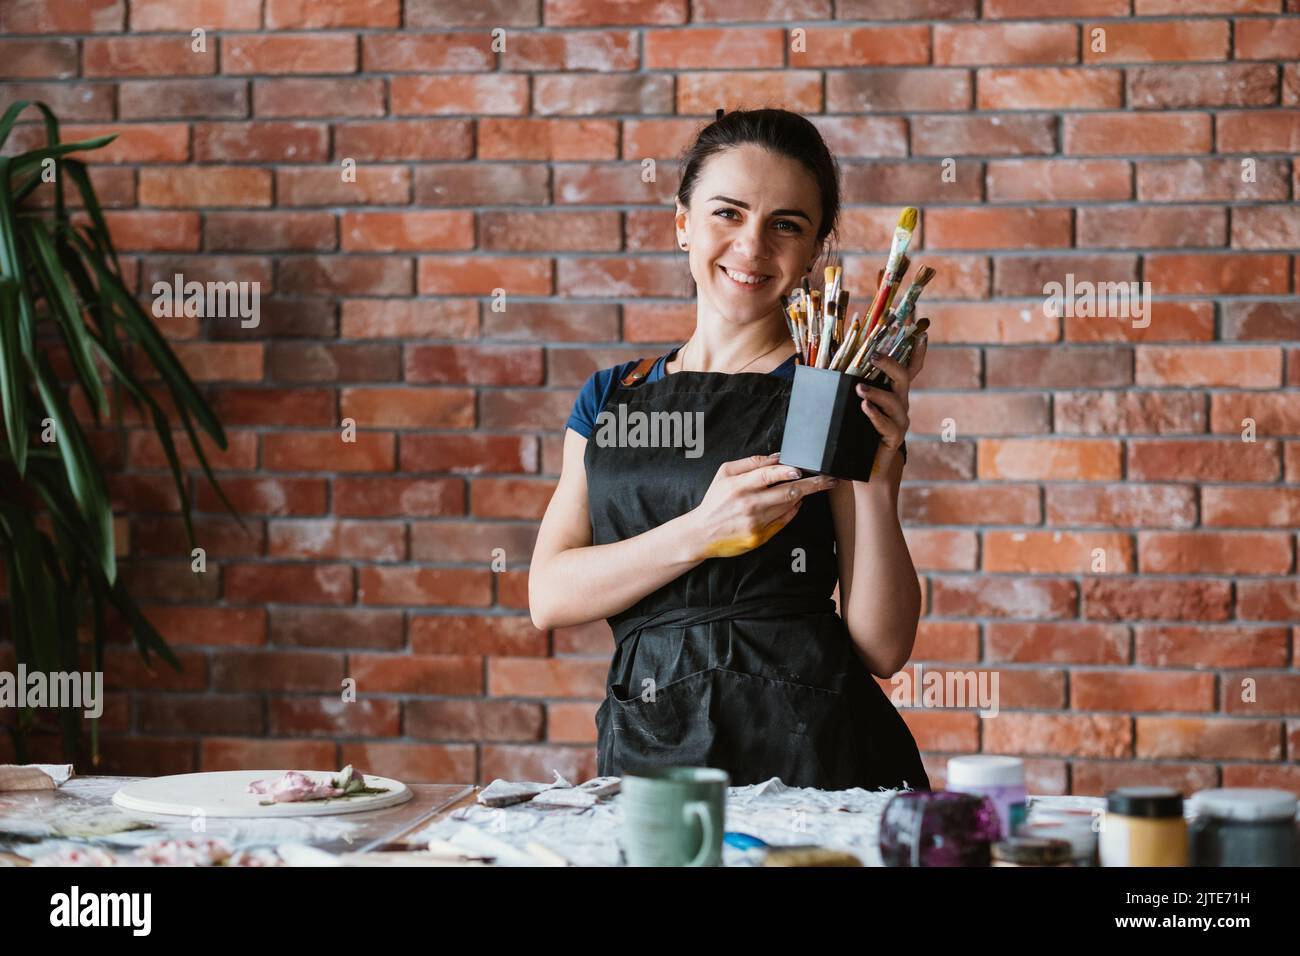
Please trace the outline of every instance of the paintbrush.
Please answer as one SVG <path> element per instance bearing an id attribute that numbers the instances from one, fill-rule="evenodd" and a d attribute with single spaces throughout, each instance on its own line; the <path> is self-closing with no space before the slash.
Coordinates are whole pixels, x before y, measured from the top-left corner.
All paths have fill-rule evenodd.
<path id="1" fill-rule="evenodd" d="M 801 289 L 796 311 L 805 363 L 810 360 L 813 336 L 812 325 L 809 318 L 812 301 L 809 293 Z"/>
<path id="2" fill-rule="evenodd" d="M 876 296 L 868 313 L 867 328 L 870 333 L 883 315 L 893 284 L 898 280 L 900 260 L 906 252 L 918 219 L 918 209 L 909 206 L 904 209 L 895 230 L 884 277 L 877 291 Z"/>
<path id="3" fill-rule="evenodd" d="M 822 300 L 833 305 L 838 301 L 839 293 L 842 287 L 842 267 L 837 265 L 829 267 L 825 270 L 826 283 L 826 290 Z"/>
<path id="4" fill-rule="evenodd" d="M 800 322 L 797 305 L 792 303 L 786 307 L 787 320 L 791 330 L 792 339 L 796 347 L 798 360 L 802 363 L 805 350 L 805 344 Z"/>
<path id="5" fill-rule="evenodd" d="M 897 310 L 898 315 L 905 318 L 913 312 L 917 300 L 925 287 L 936 274 L 936 270 L 928 266 L 922 266 L 910 284 Z"/>
<path id="6" fill-rule="evenodd" d="M 844 338 L 828 366 L 831 370 L 843 371 L 848 358 L 852 354 L 861 326 L 860 313 L 855 312 L 852 317 L 845 332 Z"/>
<path id="7" fill-rule="evenodd" d="M 822 307 L 820 339 L 822 343 L 818 358 L 818 367 L 825 368 L 830 360 L 835 344 L 835 336 L 837 325 L 837 308 L 842 269 L 838 266 L 829 266 L 824 269 L 825 286 L 821 302 Z"/>
<path id="8" fill-rule="evenodd" d="M 822 323 L 820 307 L 821 301 L 821 291 L 813 289 L 809 294 L 807 318 L 811 344 L 809 364 L 816 365 L 818 357 L 823 350 L 822 341 Z"/>
<path id="9" fill-rule="evenodd" d="M 891 326 L 870 352 L 871 357 L 880 356 L 895 358 L 915 326 L 910 320 Z M 874 366 L 868 370 L 868 375 L 879 373 L 879 369 Z"/>
<path id="10" fill-rule="evenodd" d="M 852 359 L 857 356 L 870 337 L 866 325 L 866 316 L 859 313 L 854 313 L 859 317 L 845 337 L 844 348 L 844 356 L 840 359 L 838 371 L 849 371 L 852 365 Z"/>
<path id="11" fill-rule="evenodd" d="M 864 318 L 859 334 L 859 338 L 851 352 L 853 358 L 848 362 L 847 369 L 850 374 L 863 354 L 863 350 L 874 335 L 878 333 L 883 323 L 877 323 L 872 327 L 870 320 L 870 312 L 875 306 L 881 290 L 885 285 L 885 269 L 879 269 L 877 276 L 876 292 L 873 297 L 872 304 L 868 311 L 868 316 Z"/>
<path id="12" fill-rule="evenodd" d="M 877 355 L 888 354 L 888 347 L 900 333 L 902 323 L 881 321 L 868 337 L 864 345 L 858 352 L 850 368 L 850 374 L 866 376 L 875 370 L 870 361 Z"/>
<path id="13" fill-rule="evenodd" d="M 876 347 L 888 331 L 888 327 L 883 323 L 878 323 L 873 331 L 863 333 L 861 344 L 853 354 L 852 360 L 848 364 L 847 373 L 851 375 L 860 376 L 869 356 L 874 352 Z"/>
<path id="14" fill-rule="evenodd" d="M 903 255 L 900 260 L 898 272 L 894 278 L 886 305 L 886 313 L 893 307 L 894 299 L 910 266 L 911 260 L 907 255 Z"/>
<path id="15" fill-rule="evenodd" d="M 818 339 L 819 346 L 815 364 L 820 368 L 826 368 L 831 357 L 834 345 L 833 341 L 836 325 L 836 314 L 835 309 L 838 296 L 839 266 L 827 266 L 824 271 L 825 287 L 821 300 L 821 313 L 818 319 L 819 329 Z"/>
<path id="16" fill-rule="evenodd" d="M 792 341 L 797 349 L 798 343 L 798 336 L 791 310 L 790 304 L 784 301 L 782 312 L 787 325 L 787 329 Z"/>
<path id="17" fill-rule="evenodd" d="M 921 337 L 926 331 L 930 323 L 929 318 L 923 318 L 913 323 L 909 322 L 904 333 L 899 334 L 896 340 L 886 348 L 882 348 L 875 354 L 883 354 L 906 368 L 910 357 Z M 873 366 L 866 376 L 868 380 L 882 382 L 888 378 L 885 372 L 877 366 Z"/>
<path id="18" fill-rule="evenodd" d="M 911 355 L 926 333 L 930 324 L 930 318 L 922 318 L 917 322 L 913 333 L 908 339 L 899 355 L 898 360 L 905 368 L 908 364 Z"/>
<path id="19" fill-rule="evenodd" d="M 783 311 L 791 331 L 791 336 L 796 348 L 796 353 L 801 353 L 802 349 L 799 331 L 798 302 L 798 296 L 800 289 L 797 285 L 789 295 L 783 298 Z"/>
<path id="20" fill-rule="evenodd" d="M 806 360 L 810 365 L 815 355 L 816 324 L 814 318 L 815 305 L 811 290 L 806 290 L 801 294 L 800 307 L 801 330 L 805 346 Z"/>
<path id="21" fill-rule="evenodd" d="M 847 315 L 847 306 L 849 299 L 849 291 L 843 287 L 842 267 L 837 265 L 834 284 L 834 297 L 831 302 L 832 331 L 831 336 L 834 348 L 828 357 L 828 361 L 843 343 L 845 328 L 845 319 Z"/>
<path id="22" fill-rule="evenodd" d="M 914 306 L 924 286 L 934 276 L 934 270 L 923 266 L 917 277 L 909 288 L 898 310 L 893 313 L 887 313 L 888 321 L 880 323 L 886 330 L 884 335 L 873 348 L 874 351 L 893 357 L 897 350 L 916 328 Z"/>
<path id="23" fill-rule="evenodd" d="M 876 351 L 888 354 L 886 349 L 881 347 L 886 343 L 897 344 L 891 341 L 901 332 L 905 334 L 911 331 L 911 322 L 917 300 L 924 288 L 936 274 L 936 270 L 928 266 L 922 266 L 908 288 L 895 312 L 885 314 L 885 320 L 876 324 L 877 335 L 868 346 L 858 350 L 848 368 L 849 374 L 858 374 L 866 365 L 869 356 Z"/>

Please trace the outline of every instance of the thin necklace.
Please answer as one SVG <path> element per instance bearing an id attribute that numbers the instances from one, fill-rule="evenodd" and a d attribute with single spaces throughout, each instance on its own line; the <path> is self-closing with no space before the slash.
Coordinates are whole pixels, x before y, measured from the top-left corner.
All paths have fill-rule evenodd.
<path id="1" fill-rule="evenodd" d="M 738 374 L 743 371 L 755 362 L 781 347 L 786 342 L 782 341 L 765 352 L 751 360 L 739 369 L 729 374 Z M 681 353 L 693 340 L 693 336 L 679 350 Z M 685 367 L 684 359 L 680 371 L 689 371 Z"/>

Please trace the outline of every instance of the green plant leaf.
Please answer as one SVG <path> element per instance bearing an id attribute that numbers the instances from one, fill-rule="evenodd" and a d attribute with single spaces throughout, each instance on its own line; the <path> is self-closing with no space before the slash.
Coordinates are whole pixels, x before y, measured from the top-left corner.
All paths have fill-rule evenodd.
<path id="1" fill-rule="evenodd" d="M 86 568 L 88 581 L 92 589 L 92 598 L 114 604 L 132 626 L 133 637 L 147 663 L 150 651 L 156 652 L 179 671 L 181 665 L 161 636 L 142 614 L 120 580 L 110 583 L 101 572 L 95 560 L 97 554 L 87 545 L 91 532 L 75 503 L 59 480 L 54 462 L 43 461 L 33 467 L 37 477 L 35 487 L 54 520 L 67 534 L 71 549 L 78 549 L 87 560 L 74 562 Z"/>
<path id="2" fill-rule="evenodd" d="M 73 152 L 97 149 L 103 147 L 117 138 L 118 134 L 109 135 L 87 140 L 42 147 L 12 157 L 13 173 L 21 173 L 32 167 L 39 166 L 45 159 L 52 158 L 56 159 Z"/>
<path id="3" fill-rule="evenodd" d="M 50 567 L 39 543 L 40 536 L 30 514 L 25 514 L 16 504 L 0 503 L 0 521 L 10 545 L 9 563 L 11 603 L 20 614 L 15 624 L 16 650 L 39 669 L 47 673 L 59 670 L 59 639 L 66 636 L 60 630 L 56 584 L 63 582 L 59 567 Z"/>
<path id="4" fill-rule="evenodd" d="M 54 245 L 40 220 L 20 216 L 20 230 L 31 246 L 32 258 L 59 328 L 76 372 L 98 421 L 106 406 L 106 396 L 91 354 L 91 338 L 82 319 L 81 310 L 71 287 L 61 269 Z"/>
<path id="5" fill-rule="evenodd" d="M 39 173 L 34 173 L 20 186 L 15 187 L 13 191 L 13 203 L 15 207 L 19 207 L 27 197 L 37 189 L 43 183 Z"/>
<path id="6" fill-rule="evenodd" d="M 92 596 L 92 632 L 91 669 L 93 673 L 103 672 L 104 666 L 103 647 L 106 635 L 106 626 L 104 616 L 105 597 L 102 586 L 96 576 L 90 575 L 89 580 Z M 94 720 L 91 724 L 91 754 L 92 764 L 98 765 L 100 760 L 99 720 Z"/>
<path id="7" fill-rule="evenodd" d="M 75 672 L 80 670 L 77 654 L 77 625 L 75 601 L 66 599 L 68 595 L 76 595 L 78 590 L 76 565 L 71 565 L 69 579 L 63 580 L 59 546 L 44 534 L 37 534 L 35 541 L 44 558 L 46 568 L 50 570 L 56 599 L 54 605 L 55 625 L 59 639 L 52 645 L 54 665 L 48 672 Z M 79 761 L 80 749 L 79 732 L 82 715 L 75 709 L 65 706 L 57 709 L 57 718 L 64 744 L 64 753 L 70 756 L 74 763 Z"/>
<path id="8" fill-rule="evenodd" d="M 20 288 L 12 278 L 0 278 L 0 399 L 9 453 L 19 476 L 25 472 L 28 440 L 27 423 L 27 393 L 22 374 L 24 363 L 19 338 L 18 324 L 22 320 L 19 307 Z M 0 219 L 5 213 L 0 208 Z"/>
<path id="9" fill-rule="evenodd" d="M 6 142 L 18 115 L 32 103 L 28 100 L 18 100 L 9 106 L 0 118 L 0 148 Z"/>
<path id="10" fill-rule="evenodd" d="M 156 653 L 178 671 L 181 663 L 132 598 L 116 564 L 112 513 L 102 474 L 69 401 L 68 386 L 56 379 L 49 357 L 61 348 L 98 421 L 107 403 L 120 426 L 123 395 L 129 395 L 143 416 L 145 408 L 162 444 L 180 497 L 187 535 L 193 547 L 192 503 L 174 435 L 178 418 L 205 473 L 230 512 L 239 518 L 211 470 L 195 423 L 224 450 L 227 442 L 223 427 L 164 336 L 128 288 L 87 165 L 74 154 L 104 147 L 115 135 L 63 144 L 57 118 L 45 103 L 19 101 L 0 114 L 0 146 L 8 141 L 22 111 L 33 104 L 42 114 L 47 145 L 0 159 L 0 413 L 6 438 L 0 442 L 0 557 L 9 568 L 9 616 L 18 660 L 46 671 L 80 669 L 77 626 L 88 616 L 93 624 L 93 667 L 101 669 L 108 608 L 122 615 L 146 664 Z M 53 159 L 55 198 L 53 211 L 17 208 L 41 186 Z M 58 715 L 67 755 L 78 753 L 81 713 L 66 707 Z M 13 727 L 16 755 L 25 760 L 27 732 L 34 726 L 36 711 L 22 709 Z M 176 414 L 164 411 L 161 394 L 142 385 L 135 374 L 146 364 L 158 373 Z M 66 203 L 66 184 L 70 182 L 80 196 L 86 219 L 72 222 Z M 54 444 L 31 443 L 31 433 L 43 417 L 53 421 Z M 98 725 L 91 730 L 92 750 L 98 760 Z M 58 330 L 58 337 L 46 336 L 46 319 Z"/>
<path id="11" fill-rule="evenodd" d="M 60 146 L 59 123 L 57 118 L 45 102 L 38 101 L 34 104 L 41 113 L 46 132 L 47 147 Z M 57 222 L 66 219 L 66 208 L 62 177 L 59 173 L 63 160 L 55 157 L 55 215 Z M 15 191 L 13 200 L 15 207 L 41 184 L 43 170 L 34 170 L 30 180 Z M 8 130 L 5 130 L 0 142 L 8 136 Z M 28 105 L 27 101 L 22 101 L 23 106 Z M 15 169 L 15 175 L 20 170 Z"/>
<path id="12" fill-rule="evenodd" d="M 155 652 L 177 672 L 183 671 L 183 667 L 165 640 L 143 614 L 119 580 L 105 593 L 108 599 L 131 626 L 133 636 L 146 664 L 150 664 L 149 651 Z"/>
<path id="13" fill-rule="evenodd" d="M 212 486 L 218 497 L 228 510 L 236 519 L 242 530 L 249 530 L 241 517 L 237 512 L 217 480 L 211 468 L 192 423 L 184 408 L 181 408 L 179 416 L 184 427 L 201 468 L 208 482 Z"/>
<path id="14" fill-rule="evenodd" d="M 153 366 L 159 373 L 177 401 L 177 406 L 189 410 L 223 451 L 227 446 L 223 428 L 163 336 L 122 283 L 120 278 L 103 267 L 102 262 L 91 255 L 80 235 L 73 234 L 95 269 L 100 291 L 114 307 L 123 327 L 132 340 L 141 346 Z"/>
<path id="15" fill-rule="evenodd" d="M 86 230 L 97 250 L 108 255 L 112 262 L 114 271 L 120 276 L 121 270 L 115 249 L 111 242 L 111 236 L 99 202 L 90 180 L 87 168 L 83 161 L 72 159 L 68 159 L 63 162 L 63 168 L 78 190 L 85 210 L 89 216 L 93 228 Z"/>
<path id="16" fill-rule="evenodd" d="M 110 583 L 116 579 L 116 560 L 113 544 L 112 516 L 101 474 L 87 447 L 79 424 L 71 412 L 44 356 L 40 356 L 32 373 L 47 413 L 54 423 L 57 449 L 63 462 L 72 495 L 84 518 L 103 573 Z"/>
<path id="17" fill-rule="evenodd" d="M 191 516 L 192 507 L 188 493 L 186 479 L 182 471 L 171 432 L 170 423 L 162 409 L 128 370 L 119 364 L 114 356 L 109 355 L 97 339 L 96 344 L 100 357 L 136 401 L 147 406 L 152 416 L 154 427 L 167 458 L 174 483 L 180 496 L 182 515 L 188 541 L 192 548 L 195 544 Z"/>
<path id="18" fill-rule="evenodd" d="M 8 282 L 17 291 L 0 295 L 0 372 L 0 400 L 3 404 L 3 418 L 12 459 L 20 475 L 25 471 L 28 440 L 27 413 L 27 390 L 23 380 L 23 367 L 33 354 L 33 336 L 34 314 L 26 289 L 22 284 L 25 272 L 18 250 L 15 210 L 7 188 L 11 173 L 11 158 L 0 156 L 0 283 Z"/>
<path id="19" fill-rule="evenodd" d="M 116 326 L 112 308 L 101 301 L 98 290 L 91 278 L 78 247 L 68 235 L 74 227 L 68 226 L 59 230 L 57 245 L 61 263 L 67 274 L 71 277 L 93 325 L 92 335 L 102 349 L 112 355 L 119 365 L 125 365 L 125 355 L 116 334 Z M 111 384 L 114 400 L 112 404 L 114 425 L 123 427 L 121 383 L 115 378 L 111 378 Z M 132 396 L 138 413 L 143 417 L 144 411 L 141 403 Z"/>

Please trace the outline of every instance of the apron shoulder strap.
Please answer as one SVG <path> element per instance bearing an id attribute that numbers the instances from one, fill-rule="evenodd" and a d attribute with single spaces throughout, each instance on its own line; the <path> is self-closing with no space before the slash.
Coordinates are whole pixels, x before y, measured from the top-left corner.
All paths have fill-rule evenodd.
<path id="1" fill-rule="evenodd" d="M 637 365 L 622 378 L 621 384 L 626 387 L 632 387 L 637 385 L 644 380 L 657 360 L 657 357 L 651 357 L 640 360 Z"/>

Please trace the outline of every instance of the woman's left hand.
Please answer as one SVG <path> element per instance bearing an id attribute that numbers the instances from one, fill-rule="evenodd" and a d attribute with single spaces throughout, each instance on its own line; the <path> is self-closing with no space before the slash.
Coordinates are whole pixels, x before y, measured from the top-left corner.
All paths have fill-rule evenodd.
<path id="1" fill-rule="evenodd" d="M 866 385 L 857 386 L 857 394 L 863 398 L 862 405 L 864 411 L 882 437 L 872 467 L 872 476 L 888 473 L 905 439 L 910 422 L 908 413 L 910 386 L 923 367 L 928 345 L 928 336 L 923 334 L 912 352 L 906 369 L 894 360 L 882 355 L 874 357 L 870 362 L 885 373 L 892 383 L 892 390 Z"/>

